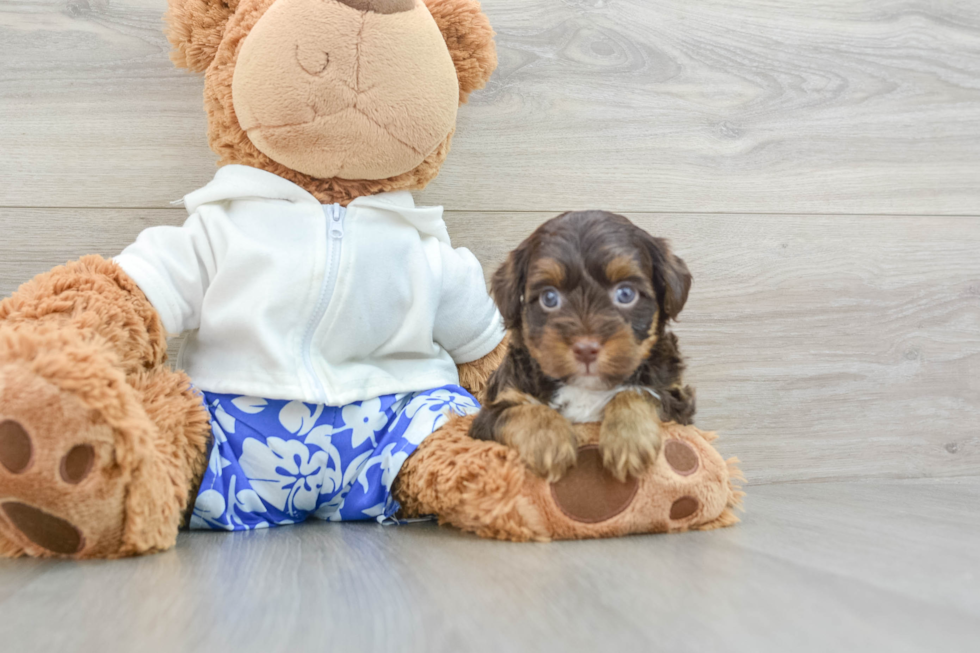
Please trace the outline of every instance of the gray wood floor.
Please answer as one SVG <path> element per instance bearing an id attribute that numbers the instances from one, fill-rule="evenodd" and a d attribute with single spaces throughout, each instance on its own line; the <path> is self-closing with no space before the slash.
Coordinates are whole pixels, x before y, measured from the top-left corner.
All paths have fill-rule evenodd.
<path id="1" fill-rule="evenodd" d="M 736 528 L 716 532 L 634 537 L 616 540 L 525 545 L 487 541 L 429 524 L 401 526 L 314 523 L 246 534 L 185 534 L 174 551 L 143 559 L 86 563 L 0 562 L 0 640 L 5 651 L 379 651 L 775 651 L 975 651 L 980 637 L 980 536 L 980 482 L 971 478 L 765 485 L 753 488 L 746 520 Z"/>
<path id="2" fill-rule="evenodd" d="M 536 224 L 562 210 L 597 207 L 624 212 L 651 232 L 671 238 L 696 280 L 678 330 L 698 394 L 700 427 L 719 431 L 722 453 L 741 457 L 749 483 L 745 522 L 728 531 L 551 545 L 514 545 L 482 541 L 427 524 L 401 528 L 312 524 L 260 534 L 186 534 L 175 551 L 141 560 L 78 564 L 0 560 L 0 640 L 3 650 L 306 650 L 615 650 L 976 650 L 980 639 L 980 97 L 980 3 L 970 0 L 484 0 L 498 34 L 500 65 L 489 86 L 463 108 L 453 150 L 439 178 L 416 198 L 421 203 L 444 204 L 453 241 L 475 251 L 489 273 Z M 86 253 L 115 254 L 148 225 L 180 223 L 186 215 L 168 204 L 211 179 L 215 158 L 206 145 L 201 78 L 172 69 L 160 24 L 166 0 L 0 0 L 0 296 L 38 272 Z"/>

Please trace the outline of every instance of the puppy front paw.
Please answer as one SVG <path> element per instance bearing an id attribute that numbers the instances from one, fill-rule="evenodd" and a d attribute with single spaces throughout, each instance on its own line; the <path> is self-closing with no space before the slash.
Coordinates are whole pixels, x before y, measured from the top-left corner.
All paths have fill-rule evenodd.
<path id="1" fill-rule="evenodd" d="M 570 423 L 556 411 L 544 405 L 523 405 L 508 409 L 502 428 L 501 441 L 517 450 L 524 463 L 536 474 L 554 483 L 577 461 L 577 437 Z"/>
<path id="2" fill-rule="evenodd" d="M 655 460 L 662 444 L 661 425 L 656 408 L 648 399 L 632 392 L 624 392 L 616 396 L 606 408 L 601 426 L 598 446 L 601 454 L 604 466 L 620 481 L 625 481 L 628 476 L 639 477 Z"/>

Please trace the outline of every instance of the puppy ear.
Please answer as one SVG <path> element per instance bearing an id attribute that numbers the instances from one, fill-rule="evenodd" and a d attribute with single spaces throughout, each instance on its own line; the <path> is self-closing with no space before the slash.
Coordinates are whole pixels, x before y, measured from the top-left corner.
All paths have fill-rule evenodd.
<path id="1" fill-rule="evenodd" d="M 494 33 L 487 16 L 483 13 L 478 0 L 424 0 L 446 42 L 457 72 L 460 104 L 465 103 L 470 93 L 484 87 L 497 65 L 497 56 L 493 39 Z"/>
<path id="2" fill-rule="evenodd" d="M 693 278 L 684 261 L 673 254 L 666 239 L 651 237 L 643 231 L 645 242 L 653 263 L 653 278 L 654 286 L 658 294 L 662 293 L 662 309 L 670 319 L 676 319 L 686 303 Z"/>
<path id="3" fill-rule="evenodd" d="M 507 329 L 519 329 L 522 321 L 523 296 L 526 284 L 531 248 L 530 237 L 509 254 L 507 259 L 494 273 L 491 283 L 491 292 L 505 323 Z"/>
<path id="4" fill-rule="evenodd" d="M 174 48 L 169 55 L 176 66 L 189 69 L 194 72 L 204 72 L 214 58 L 223 36 L 228 19 L 233 15 L 240 0 L 169 0 L 169 6 L 165 18 L 168 26 L 166 31 L 168 39 Z"/>

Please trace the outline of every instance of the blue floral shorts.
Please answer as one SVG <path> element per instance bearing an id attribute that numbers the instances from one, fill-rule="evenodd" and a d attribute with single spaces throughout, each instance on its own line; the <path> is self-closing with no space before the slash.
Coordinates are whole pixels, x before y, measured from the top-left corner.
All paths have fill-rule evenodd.
<path id="1" fill-rule="evenodd" d="M 468 415 L 480 409 L 476 399 L 460 386 L 451 385 L 414 393 L 388 395 L 339 407 L 203 392 L 211 418 L 213 445 L 190 522 L 191 529 L 246 530 L 300 522 L 312 516 L 329 521 L 377 519 L 383 523 L 400 508 L 389 490 L 402 465 L 419 444 L 453 415 Z"/>

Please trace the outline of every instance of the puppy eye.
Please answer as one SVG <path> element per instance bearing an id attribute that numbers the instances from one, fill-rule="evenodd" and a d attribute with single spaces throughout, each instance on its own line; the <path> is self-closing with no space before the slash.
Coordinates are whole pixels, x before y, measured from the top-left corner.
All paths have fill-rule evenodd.
<path id="1" fill-rule="evenodd" d="M 615 303 L 621 306 L 630 306 L 637 300 L 638 294 L 635 288 L 629 285 L 623 284 L 614 289 L 613 294 Z"/>
<path id="2" fill-rule="evenodd" d="M 557 309 L 560 305 L 561 301 L 561 295 L 555 288 L 548 288 L 542 292 L 539 298 L 539 302 L 544 309 L 549 311 Z"/>

